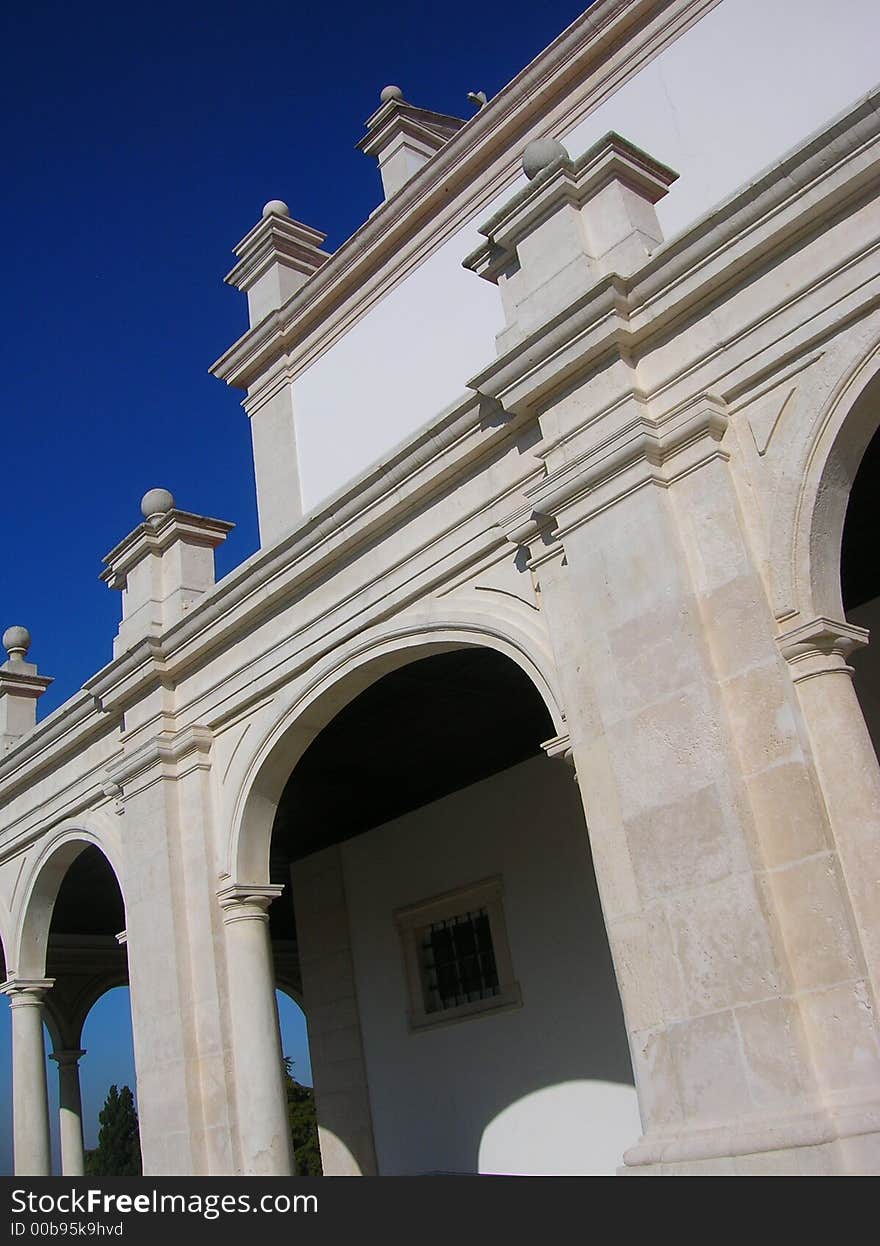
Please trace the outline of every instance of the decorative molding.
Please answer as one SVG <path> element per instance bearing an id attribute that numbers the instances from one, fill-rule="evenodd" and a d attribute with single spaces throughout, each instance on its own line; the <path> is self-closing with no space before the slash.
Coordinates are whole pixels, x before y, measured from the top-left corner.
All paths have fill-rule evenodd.
<path id="1" fill-rule="evenodd" d="M 542 743 L 541 748 L 549 758 L 557 758 L 564 761 L 573 769 L 575 765 L 571 740 L 569 732 L 564 732 Z"/>
<path id="2" fill-rule="evenodd" d="M 111 778 L 108 777 L 107 781 L 102 785 L 102 792 L 106 797 L 114 802 L 114 811 L 116 815 L 124 815 L 124 795 L 122 786 Z"/>
<path id="3" fill-rule="evenodd" d="M 480 227 L 478 231 L 488 239 L 464 259 L 463 266 L 494 284 L 517 261 L 519 243 L 553 213 L 566 207 L 582 209 L 605 187 L 617 181 L 652 205 L 660 199 L 680 175 L 612 130 L 576 159 L 560 158 L 545 168 Z"/>
<path id="4" fill-rule="evenodd" d="M 59 1067 L 72 1066 L 76 1066 L 82 1057 L 87 1054 L 85 1049 L 73 1048 L 67 1049 L 55 1050 L 48 1054 L 48 1057 L 57 1063 Z"/>
<path id="5" fill-rule="evenodd" d="M 571 516 L 566 515 L 564 526 L 561 516 L 571 508 L 633 468 L 640 468 L 635 480 L 628 478 L 622 487 L 603 496 L 600 510 L 636 488 L 652 481 L 666 486 L 680 475 L 714 459 L 728 460 L 729 454 L 720 445 L 729 424 L 724 403 L 707 393 L 691 401 L 660 423 L 649 416 L 642 401 L 635 397 L 636 414 L 603 441 L 548 476 L 544 481 L 528 490 L 527 495 L 535 511 L 559 519 L 559 536 L 572 527 Z M 683 466 L 675 461 L 686 452 L 695 450 Z M 593 509 L 577 517 L 580 523 L 591 516 Z"/>
<path id="6" fill-rule="evenodd" d="M 797 683 L 816 676 L 834 673 L 852 675 L 853 669 L 847 662 L 852 652 L 867 645 L 869 640 L 869 631 L 851 624 L 822 617 L 818 617 L 778 636 L 778 643 L 781 653 L 792 669 L 792 680 Z"/>
<path id="7" fill-rule="evenodd" d="M 150 784 L 136 783 L 148 775 L 151 783 L 160 778 L 178 780 L 196 768 L 210 769 L 209 758 L 213 742 L 213 734 L 207 727 L 190 725 L 173 734 L 162 732 L 155 737 L 147 740 L 131 753 L 123 756 L 106 768 L 112 786 L 124 789 L 132 788 L 128 796 Z M 181 768 L 180 763 L 188 760 L 189 764 Z M 162 773 L 153 773 L 161 768 Z"/>
<path id="8" fill-rule="evenodd" d="M 792 385 L 784 390 L 781 401 L 778 393 L 769 395 L 757 401 L 755 408 L 747 417 L 758 454 L 762 456 L 766 454 L 771 439 L 785 412 L 794 408 L 794 399 L 798 389 L 798 385 Z"/>
<path id="9" fill-rule="evenodd" d="M 225 283 L 245 293 L 276 263 L 299 274 L 305 282 L 330 258 L 330 253 L 320 249 L 327 235 L 291 218 L 273 214 L 261 219 L 234 249 L 240 261 L 224 278 Z"/>
<path id="10" fill-rule="evenodd" d="M 182 541 L 189 545 L 216 549 L 236 526 L 232 523 L 173 509 L 161 515 L 156 523 L 148 521 L 139 525 L 103 558 L 106 568 L 100 578 L 112 588 L 123 589 L 127 575 L 135 565 L 151 554 L 160 556 L 176 542 Z"/>
<path id="11" fill-rule="evenodd" d="M 44 996 L 55 984 L 55 978 L 28 979 L 11 976 L 0 985 L 0 993 L 8 995 L 11 1007 L 42 1005 Z"/>
<path id="12" fill-rule="evenodd" d="M 253 920 L 268 921 L 268 908 L 274 900 L 281 896 L 285 889 L 284 884 L 256 884 L 248 887 L 232 884 L 219 889 L 216 894 L 222 911 L 224 925 L 241 920 Z"/>
<path id="13" fill-rule="evenodd" d="M 818 225 L 849 202 L 862 189 L 875 185 L 880 168 L 880 87 L 722 205 L 711 210 L 681 234 L 662 244 L 636 272 L 626 278 L 611 274 L 598 279 L 594 285 L 513 346 L 469 381 L 470 388 L 499 400 L 506 410 L 527 414 L 547 400 L 553 391 L 576 377 L 584 379 L 612 353 L 641 354 L 673 324 L 719 298 L 720 291 L 736 282 L 742 283 L 777 250 L 789 247 L 793 235 Z M 716 343 L 701 356 L 701 363 L 721 348 Z M 791 303 L 790 291 L 780 291 L 781 304 Z M 662 386 L 649 396 L 653 401 L 664 391 Z"/>

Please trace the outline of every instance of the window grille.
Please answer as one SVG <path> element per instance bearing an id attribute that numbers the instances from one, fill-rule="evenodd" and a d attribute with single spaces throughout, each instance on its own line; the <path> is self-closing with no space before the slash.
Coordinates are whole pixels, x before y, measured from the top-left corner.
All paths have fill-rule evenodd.
<path id="1" fill-rule="evenodd" d="M 499 981 L 488 913 L 485 907 L 433 923 L 423 931 L 420 950 L 425 989 L 426 1011 L 430 1013 L 493 997 L 499 993 Z"/>

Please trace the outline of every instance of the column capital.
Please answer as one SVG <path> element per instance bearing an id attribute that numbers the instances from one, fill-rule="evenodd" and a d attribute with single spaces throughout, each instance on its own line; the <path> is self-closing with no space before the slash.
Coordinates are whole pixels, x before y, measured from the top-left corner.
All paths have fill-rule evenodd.
<path id="1" fill-rule="evenodd" d="M 542 743 L 541 748 L 549 758 L 554 758 L 562 760 L 574 770 L 574 762 L 573 749 L 570 734 L 566 731 Z"/>
<path id="2" fill-rule="evenodd" d="M 56 1062 L 61 1067 L 66 1067 L 78 1064 L 79 1061 L 86 1053 L 85 1049 L 64 1049 L 51 1052 L 49 1058 Z"/>
<path id="3" fill-rule="evenodd" d="M 284 884 L 254 885 L 247 887 L 232 884 L 218 890 L 217 895 L 223 914 L 224 924 L 245 920 L 253 920 L 268 921 L 268 909 L 271 903 L 284 892 Z"/>
<path id="4" fill-rule="evenodd" d="M 868 644 L 869 635 L 868 630 L 848 623 L 819 616 L 778 636 L 778 643 L 781 653 L 792 669 L 792 677 L 795 683 L 820 675 L 832 673 L 853 674 L 847 660 L 853 651 Z"/>
<path id="5" fill-rule="evenodd" d="M 9 978 L 0 985 L 0 992 L 9 997 L 11 1007 L 41 1005 L 46 992 L 52 988 L 55 980 L 47 978 L 42 979 Z"/>

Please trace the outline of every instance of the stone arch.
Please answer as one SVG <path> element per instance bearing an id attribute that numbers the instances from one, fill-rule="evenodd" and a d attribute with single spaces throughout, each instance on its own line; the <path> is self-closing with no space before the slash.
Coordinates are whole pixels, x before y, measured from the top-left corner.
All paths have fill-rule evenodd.
<path id="1" fill-rule="evenodd" d="M 15 950 L 17 976 L 27 979 L 38 979 L 45 976 L 49 935 L 54 907 L 60 888 L 69 869 L 80 854 L 90 846 L 98 849 L 112 871 L 125 904 L 125 891 L 118 846 L 111 835 L 89 825 L 78 824 L 64 826 L 46 838 L 30 865 L 21 887 L 21 899 L 17 907 Z"/>
<path id="2" fill-rule="evenodd" d="M 797 493 L 792 510 L 792 528 L 789 564 L 778 578 L 777 604 L 785 600 L 805 621 L 819 616 L 842 621 L 844 616 L 840 577 L 840 561 L 844 524 L 853 483 L 866 450 L 880 423 L 880 340 L 840 380 L 818 418 L 814 433 L 806 445 L 796 475 Z"/>
<path id="3" fill-rule="evenodd" d="M 420 658 L 469 646 L 494 650 L 511 659 L 533 683 L 545 705 L 557 731 L 563 731 L 565 716 L 556 689 L 555 673 L 547 644 L 534 631 L 494 616 L 476 615 L 452 620 L 433 618 L 402 621 L 360 636 L 311 668 L 305 681 L 295 685 L 258 746 L 254 748 L 236 800 L 227 850 L 227 873 L 237 886 L 262 885 L 269 882 L 269 849 L 275 810 L 290 773 L 309 745 L 345 704 L 385 675 Z"/>

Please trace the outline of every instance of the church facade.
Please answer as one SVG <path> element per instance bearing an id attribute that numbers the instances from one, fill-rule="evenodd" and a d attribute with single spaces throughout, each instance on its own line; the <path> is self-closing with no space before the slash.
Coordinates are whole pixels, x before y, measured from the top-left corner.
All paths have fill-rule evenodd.
<path id="1" fill-rule="evenodd" d="M 386 87 L 359 146 L 378 163 L 385 201 L 336 253 L 280 199 L 268 201 L 226 280 L 247 297 L 250 327 L 212 369 L 241 392 L 252 434 L 262 548 L 217 583 L 212 556 L 231 528 L 155 488 L 142 501 L 142 520 L 105 558 L 104 580 L 122 596 L 112 660 L 61 708 L 37 723 L 36 702 L 46 686 L 23 627 L 8 628 L 0 677 L 0 968 L 12 1014 L 15 1165 L 21 1175 L 51 1171 L 43 1021 L 58 1065 L 63 1172 L 83 1172 L 78 1070 L 83 1020 L 108 987 L 129 983 L 145 1173 L 278 1175 L 292 1172 L 275 990 L 291 993 L 307 1016 L 324 1173 L 863 1174 L 880 1172 L 880 663 L 870 630 L 880 619 L 880 578 L 872 542 L 880 469 L 880 93 L 872 80 L 875 13 L 864 0 L 792 7 L 781 0 L 598 0 L 499 94 L 465 120 L 411 104 L 398 87 Z"/>

